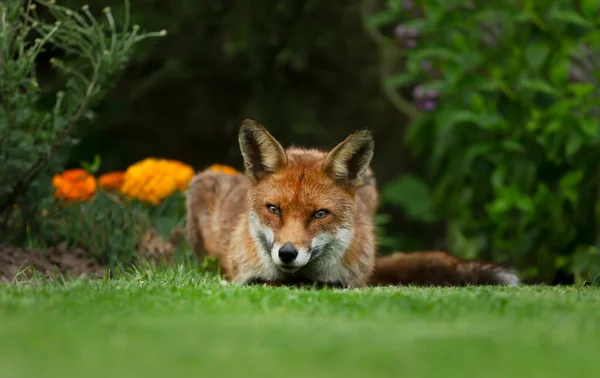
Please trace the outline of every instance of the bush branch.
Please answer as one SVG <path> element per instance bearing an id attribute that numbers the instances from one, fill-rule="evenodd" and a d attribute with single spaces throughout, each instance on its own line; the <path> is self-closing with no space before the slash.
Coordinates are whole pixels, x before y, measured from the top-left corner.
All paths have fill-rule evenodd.
<path id="1" fill-rule="evenodd" d="M 402 113 L 412 119 L 416 118 L 421 113 L 418 109 L 405 99 L 392 87 L 386 85 L 386 81 L 392 74 L 394 67 L 400 59 L 402 55 L 395 44 L 379 32 L 377 27 L 370 25 L 368 21 L 370 15 L 375 6 L 374 0 L 364 0 L 362 10 L 362 23 L 366 33 L 379 47 L 380 56 L 379 73 L 380 84 L 388 100 Z"/>

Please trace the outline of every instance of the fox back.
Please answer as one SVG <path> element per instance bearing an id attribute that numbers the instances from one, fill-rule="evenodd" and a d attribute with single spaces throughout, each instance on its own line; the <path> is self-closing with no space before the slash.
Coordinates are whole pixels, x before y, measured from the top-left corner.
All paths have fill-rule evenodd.
<path id="1" fill-rule="evenodd" d="M 284 150 L 268 131 L 255 121 L 245 120 L 240 127 L 239 140 L 247 174 L 229 175 L 207 171 L 199 173 L 191 182 L 187 193 L 188 209 L 187 232 L 188 239 L 197 251 L 219 259 L 227 278 L 239 283 L 248 283 L 253 281 L 280 282 L 303 280 L 353 287 L 365 285 L 372 273 L 375 261 L 375 240 L 373 226 L 373 218 L 377 204 L 377 194 L 374 177 L 369 167 L 373 153 L 374 143 L 371 133 L 365 129 L 354 133 L 328 153 L 318 150 L 292 147 Z"/>

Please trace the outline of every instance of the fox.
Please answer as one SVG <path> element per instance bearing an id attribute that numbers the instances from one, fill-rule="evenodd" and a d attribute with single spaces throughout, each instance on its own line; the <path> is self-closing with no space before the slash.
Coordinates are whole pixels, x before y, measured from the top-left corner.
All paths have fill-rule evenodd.
<path id="1" fill-rule="evenodd" d="M 216 259 L 225 279 L 238 284 L 307 285 L 347 288 L 396 285 L 444 286 L 477 285 L 519 285 L 519 279 L 512 269 L 490 262 L 463 260 L 444 251 L 416 252 L 395 252 L 388 256 L 378 256 L 374 220 L 379 200 L 375 175 L 370 165 L 374 154 L 375 142 L 371 129 L 356 130 L 329 151 L 292 146 L 285 149 L 259 121 L 247 118 L 242 121 L 238 133 L 238 142 L 244 165 L 244 173 L 228 174 L 207 169 L 199 172 L 191 179 L 185 194 L 186 206 L 185 238 L 198 256 Z"/>

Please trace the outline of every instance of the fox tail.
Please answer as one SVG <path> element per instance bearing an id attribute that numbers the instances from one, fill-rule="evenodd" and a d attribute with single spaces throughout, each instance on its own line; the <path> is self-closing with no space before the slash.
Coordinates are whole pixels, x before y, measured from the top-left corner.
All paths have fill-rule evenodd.
<path id="1" fill-rule="evenodd" d="M 414 252 L 408 253 L 396 252 L 386 256 L 381 256 L 376 259 L 375 269 L 369 281 L 370 286 L 401 285 L 426 286 L 457 286 L 480 285 L 515 286 L 520 285 L 520 279 L 512 269 L 494 263 L 471 260 L 464 260 L 443 251 L 429 251 L 425 252 Z"/>

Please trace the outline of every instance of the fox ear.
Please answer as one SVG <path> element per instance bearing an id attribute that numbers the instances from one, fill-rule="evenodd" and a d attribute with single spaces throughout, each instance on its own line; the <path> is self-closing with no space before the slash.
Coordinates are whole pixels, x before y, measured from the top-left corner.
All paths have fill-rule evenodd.
<path id="1" fill-rule="evenodd" d="M 260 124 L 256 121 L 249 119 L 245 119 L 240 126 L 239 135 L 239 143 L 247 174 L 255 184 L 267 175 L 275 172 L 287 164 L 287 160 L 284 149 L 270 133 Z"/>
<path id="2" fill-rule="evenodd" d="M 371 131 L 367 129 L 363 129 L 352 134 L 330 151 L 325 160 L 323 166 L 324 172 L 341 184 L 348 187 L 353 188 L 360 186 L 373 156 L 374 150 L 374 139 Z"/>

